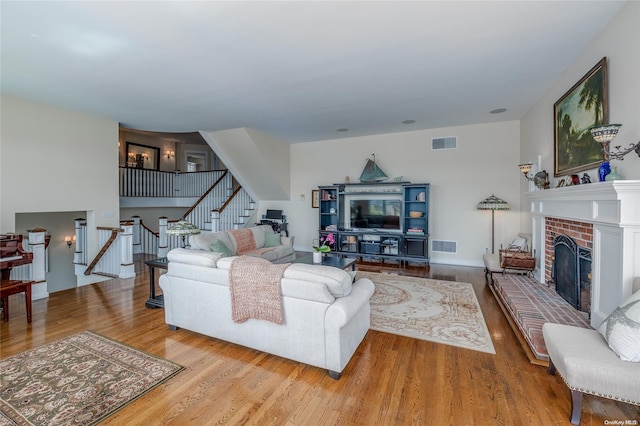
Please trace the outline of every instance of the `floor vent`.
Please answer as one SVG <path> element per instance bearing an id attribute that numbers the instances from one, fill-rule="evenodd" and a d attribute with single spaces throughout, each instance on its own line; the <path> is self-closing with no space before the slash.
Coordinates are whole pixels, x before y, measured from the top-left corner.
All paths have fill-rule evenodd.
<path id="1" fill-rule="evenodd" d="M 449 241 L 433 240 L 432 243 L 432 251 L 439 252 L 453 253 L 457 253 L 457 242 L 453 241 Z"/>
<path id="2" fill-rule="evenodd" d="M 440 150 L 453 149 L 457 149 L 457 136 L 449 136 L 451 137 L 446 137 L 432 138 L 432 150 Z"/>

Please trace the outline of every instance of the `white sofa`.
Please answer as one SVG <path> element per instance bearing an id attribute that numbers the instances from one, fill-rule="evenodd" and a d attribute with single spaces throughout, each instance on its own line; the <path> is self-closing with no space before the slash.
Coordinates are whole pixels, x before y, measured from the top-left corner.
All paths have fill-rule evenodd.
<path id="1" fill-rule="evenodd" d="M 238 324 L 232 320 L 232 314 L 229 272 L 232 262 L 237 256 L 224 257 L 220 254 L 201 250 L 173 249 L 168 254 L 168 270 L 159 280 L 164 296 L 165 319 L 170 329 L 184 328 L 199 333 L 328 370 L 332 378 L 337 379 L 366 335 L 370 325 L 370 307 L 369 300 L 374 290 L 374 284 L 366 278 L 353 282 L 350 274 L 338 268 L 316 265 L 292 264 L 284 271 L 281 286 L 284 323 L 280 324 L 258 319 L 249 319 Z"/>
<path id="2" fill-rule="evenodd" d="M 244 228 L 250 230 L 253 235 L 256 247 L 253 253 L 240 253 L 255 256 L 271 261 L 285 261 L 292 260 L 294 251 L 293 246 L 294 238 L 282 236 L 274 233 L 272 227 L 268 225 L 260 225 L 252 227 Z M 203 232 L 189 237 L 189 245 L 192 250 L 199 250 L 212 251 L 211 246 L 213 243 L 222 242 L 229 250 L 228 255 L 234 255 L 238 254 L 238 246 L 237 242 L 233 236 L 233 231 L 222 231 L 218 232 Z M 279 240 L 279 245 L 271 246 L 269 251 L 263 251 L 268 246 L 268 237 L 277 237 Z"/>

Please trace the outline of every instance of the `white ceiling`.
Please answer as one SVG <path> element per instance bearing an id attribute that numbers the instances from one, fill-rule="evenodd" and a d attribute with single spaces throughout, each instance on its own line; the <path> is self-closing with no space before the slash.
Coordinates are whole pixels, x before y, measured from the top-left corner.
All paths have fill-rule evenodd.
<path id="1" fill-rule="evenodd" d="M 165 132 L 216 131 L 246 126 L 294 142 L 298 142 L 488 122 L 520 119 L 626 2 L 606 1 L 454 1 L 256 2 L 174 1 L 114 2 L 86 1 L 4 2 L 0 2 L 1 24 L 1 93 L 116 120 L 128 128 Z M 489 114 L 489 110 L 507 108 L 503 114 Z M 402 120 L 416 120 L 414 124 L 402 124 Z"/>

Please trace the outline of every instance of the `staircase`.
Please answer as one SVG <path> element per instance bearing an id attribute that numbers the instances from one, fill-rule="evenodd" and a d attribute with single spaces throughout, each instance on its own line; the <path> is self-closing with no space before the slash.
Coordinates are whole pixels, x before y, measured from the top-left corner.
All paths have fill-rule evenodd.
<path id="1" fill-rule="evenodd" d="M 86 220 L 76 219 L 76 249 L 74 257 L 76 268 L 76 275 L 86 275 L 95 274 L 113 277 L 128 278 L 135 275 L 130 257 L 134 254 L 148 254 L 163 258 L 168 251 L 182 245 L 181 237 L 167 235 L 166 231 L 174 223 L 180 220 L 187 221 L 197 226 L 203 231 L 219 232 L 223 230 L 244 228 L 253 216 L 255 211 L 255 203 L 247 192 L 235 182 L 232 175 L 226 170 L 181 173 L 121 167 L 120 172 L 120 198 L 127 200 L 128 207 L 135 207 L 136 199 L 140 207 L 163 206 L 179 206 L 185 203 L 191 204 L 182 217 L 176 219 L 158 218 L 158 232 L 154 232 L 136 216 L 128 220 L 121 221 L 121 227 L 112 229 L 99 229 L 101 250 L 90 262 L 86 252 Z"/>

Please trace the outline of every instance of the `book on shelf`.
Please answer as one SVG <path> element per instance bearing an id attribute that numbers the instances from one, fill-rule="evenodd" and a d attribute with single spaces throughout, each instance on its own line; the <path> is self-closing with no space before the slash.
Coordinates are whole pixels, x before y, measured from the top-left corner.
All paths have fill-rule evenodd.
<path id="1" fill-rule="evenodd" d="M 408 228 L 406 232 L 407 235 L 424 235 L 424 229 L 420 228 Z"/>

